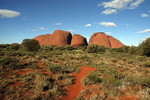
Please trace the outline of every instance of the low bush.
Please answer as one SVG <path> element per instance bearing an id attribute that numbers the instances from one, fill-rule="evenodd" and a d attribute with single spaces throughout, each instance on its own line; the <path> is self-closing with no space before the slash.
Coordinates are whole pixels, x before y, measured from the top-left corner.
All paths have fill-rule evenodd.
<path id="1" fill-rule="evenodd" d="M 143 66 L 148 67 L 150 67 L 150 62 L 145 62 L 144 61 Z"/>
<path id="2" fill-rule="evenodd" d="M 51 72 L 55 73 L 64 71 L 62 69 L 62 68 L 63 67 L 57 64 L 54 65 L 48 66 L 48 68 Z"/>
<path id="3" fill-rule="evenodd" d="M 142 84 L 142 86 L 144 86 L 150 88 L 150 77 L 146 78 L 145 78 Z"/>
<path id="4" fill-rule="evenodd" d="M 19 50 L 20 48 L 20 44 L 11 44 L 10 46 L 10 50 Z"/>
<path id="5" fill-rule="evenodd" d="M 141 55 L 141 49 L 140 48 L 135 46 L 131 46 L 128 51 L 129 54 L 134 55 Z"/>
<path id="6" fill-rule="evenodd" d="M 89 46 L 88 44 L 86 51 L 89 53 L 103 53 L 108 49 L 106 47 L 92 44 L 90 44 Z"/>
<path id="7" fill-rule="evenodd" d="M 4 66 L 7 68 L 13 69 L 17 69 L 18 67 L 19 60 L 15 58 L 5 57 L 4 58 L 0 58 L 0 65 Z M 6 66 L 7 66 L 8 67 L 6 67 Z"/>
<path id="8" fill-rule="evenodd" d="M 40 48 L 39 42 L 37 40 L 31 39 L 24 39 L 21 44 L 21 45 L 23 49 L 23 50 L 30 51 L 38 51 Z"/>

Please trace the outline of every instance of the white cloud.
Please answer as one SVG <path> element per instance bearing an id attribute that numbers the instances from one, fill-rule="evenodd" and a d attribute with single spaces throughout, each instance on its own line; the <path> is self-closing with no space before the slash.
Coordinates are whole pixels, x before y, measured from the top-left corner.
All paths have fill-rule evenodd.
<path id="1" fill-rule="evenodd" d="M 107 35 L 111 35 L 113 33 L 109 32 L 106 32 Z"/>
<path id="2" fill-rule="evenodd" d="M 132 2 L 134 0 L 112 0 L 108 2 L 102 2 L 102 4 L 101 5 L 105 8 L 110 8 L 121 9 L 125 8 L 128 4 Z"/>
<path id="3" fill-rule="evenodd" d="M 108 14 L 116 13 L 118 11 L 115 9 L 108 9 L 104 10 L 101 14 L 110 15 Z"/>
<path id="4" fill-rule="evenodd" d="M 38 27 L 38 29 L 42 30 L 46 29 L 43 27 Z"/>
<path id="5" fill-rule="evenodd" d="M 141 14 L 141 17 L 149 17 L 149 15 L 147 14 Z"/>
<path id="6" fill-rule="evenodd" d="M 10 18 L 19 16 L 21 13 L 16 11 L 4 9 L 0 9 L 0 16 L 4 18 Z"/>
<path id="7" fill-rule="evenodd" d="M 85 27 L 89 27 L 93 25 L 91 24 L 86 24 Z"/>
<path id="8" fill-rule="evenodd" d="M 129 9 L 133 9 L 137 7 L 143 2 L 145 1 L 143 0 L 133 0 L 136 2 L 132 2 L 129 7 Z"/>
<path id="9" fill-rule="evenodd" d="M 103 2 L 100 4 L 98 4 L 98 6 L 102 6 L 106 9 L 102 12 L 102 14 L 106 14 L 107 16 L 109 13 L 108 14 L 106 13 L 109 12 L 112 14 L 111 12 L 112 12 L 114 13 L 118 11 L 116 10 L 127 9 L 133 9 L 137 7 L 143 2 L 145 1 L 143 0 L 112 0 L 107 2 Z M 109 9 L 114 9 L 111 11 L 111 10 L 106 10 Z"/>
<path id="10" fill-rule="evenodd" d="M 150 29 L 145 29 L 145 30 L 137 32 L 138 33 L 145 33 L 150 32 Z"/>
<path id="11" fill-rule="evenodd" d="M 64 23 L 54 23 L 54 25 L 62 25 Z"/>
<path id="12" fill-rule="evenodd" d="M 72 29 L 69 29 L 65 31 L 73 32 L 77 30 Z"/>
<path id="13" fill-rule="evenodd" d="M 103 22 L 99 23 L 100 25 L 108 27 L 116 27 L 117 25 L 115 23 L 111 22 Z"/>

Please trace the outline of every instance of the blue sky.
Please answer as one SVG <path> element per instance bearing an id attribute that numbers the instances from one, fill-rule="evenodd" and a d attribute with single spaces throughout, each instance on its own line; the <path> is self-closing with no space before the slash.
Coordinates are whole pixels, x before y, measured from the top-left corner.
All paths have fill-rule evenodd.
<path id="1" fill-rule="evenodd" d="M 23 39 L 30 38 L 34 38 L 35 36 L 44 34 L 51 33 L 55 30 L 65 30 L 69 31 L 73 34 L 79 34 L 89 39 L 92 34 L 96 32 L 103 32 L 116 38 L 126 45 L 133 45 L 137 46 L 141 41 L 150 36 L 150 0 L 0 0 L 0 44 L 13 43 L 21 43 Z"/>

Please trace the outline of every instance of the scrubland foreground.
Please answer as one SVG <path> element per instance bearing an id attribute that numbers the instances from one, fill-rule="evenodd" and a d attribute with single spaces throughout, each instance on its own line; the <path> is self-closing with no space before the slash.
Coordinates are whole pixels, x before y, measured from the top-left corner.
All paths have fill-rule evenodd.
<path id="1" fill-rule="evenodd" d="M 72 99 L 79 100 L 150 100 L 150 57 L 139 55 L 136 47 L 125 47 L 113 49 L 114 48 L 106 48 L 101 46 L 93 45 L 85 46 L 76 48 L 69 46 L 60 47 L 52 46 L 43 46 L 36 51 L 30 51 L 19 49 L 19 44 L 14 44 L 10 45 L 0 45 L 0 50 L 0 100 L 62 100 L 70 93 L 69 87 L 78 82 L 81 88 L 77 96 Z M 84 72 L 81 70 L 88 67 L 94 68 L 94 70 L 87 72 L 85 77 L 79 75 Z M 78 81 L 79 76 L 81 77 Z"/>

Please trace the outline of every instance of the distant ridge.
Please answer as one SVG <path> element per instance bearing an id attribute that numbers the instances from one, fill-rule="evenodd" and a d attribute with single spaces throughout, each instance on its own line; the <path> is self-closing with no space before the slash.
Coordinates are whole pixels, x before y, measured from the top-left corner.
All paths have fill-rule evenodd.
<path id="1" fill-rule="evenodd" d="M 49 45 L 63 46 L 70 45 L 74 47 L 77 47 L 84 46 L 88 45 L 87 40 L 86 38 L 78 34 L 74 34 L 72 37 L 72 34 L 70 32 L 66 31 L 58 30 L 56 30 L 51 34 L 40 35 L 33 38 L 33 39 L 38 40 L 40 45 L 44 45 L 51 46 Z M 91 37 L 89 43 L 90 44 L 102 45 L 103 46 L 113 48 L 118 48 L 124 46 L 126 46 L 118 40 L 111 36 L 105 35 L 107 34 L 100 32 L 96 32 L 98 33 L 94 33 Z"/>

